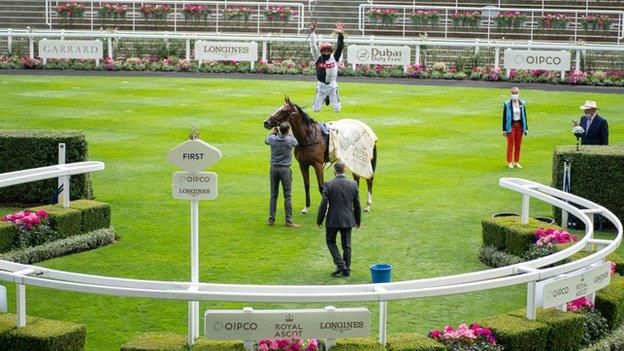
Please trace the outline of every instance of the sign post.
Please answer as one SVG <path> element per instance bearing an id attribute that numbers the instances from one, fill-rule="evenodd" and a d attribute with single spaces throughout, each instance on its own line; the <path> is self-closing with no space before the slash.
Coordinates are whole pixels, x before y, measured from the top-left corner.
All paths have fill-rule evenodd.
<path id="1" fill-rule="evenodd" d="M 217 196 L 217 174 L 212 172 L 200 172 L 219 161 L 221 157 L 220 150 L 199 139 L 199 135 L 194 127 L 190 139 L 171 150 L 168 155 L 168 160 L 187 172 L 174 172 L 172 194 L 174 198 L 190 200 L 191 208 L 190 212 L 191 222 L 191 283 L 190 291 L 197 291 L 199 283 L 199 258 L 198 254 L 199 238 L 199 200 L 214 200 Z M 190 347 L 199 336 L 199 301 L 188 301 L 188 326 L 187 343 Z"/>

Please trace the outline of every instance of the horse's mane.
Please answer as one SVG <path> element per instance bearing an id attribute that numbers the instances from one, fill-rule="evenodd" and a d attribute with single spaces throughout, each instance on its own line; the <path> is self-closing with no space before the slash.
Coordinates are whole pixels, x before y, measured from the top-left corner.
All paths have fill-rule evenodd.
<path id="1" fill-rule="evenodd" d="M 317 123 L 316 122 L 316 121 L 307 114 L 303 109 L 303 108 L 296 104 L 294 104 L 294 105 L 301 116 L 303 121 L 308 125 Z"/>

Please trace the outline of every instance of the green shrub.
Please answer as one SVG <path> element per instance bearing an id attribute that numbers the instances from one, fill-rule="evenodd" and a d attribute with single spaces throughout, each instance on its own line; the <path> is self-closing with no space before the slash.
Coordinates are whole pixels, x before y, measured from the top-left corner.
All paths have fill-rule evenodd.
<path id="1" fill-rule="evenodd" d="M 484 264 L 490 267 L 495 268 L 516 264 L 524 261 L 522 258 L 499 250 L 494 247 L 490 246 L 485 246 L 480 249 L 479 260 Z"/>
<path id="2" fill-rule="evenodd" d="M 348 339 L 337 339 L 335 346 L 330 349 L 333 351 L 384 351 L 385 347 L 380 344 L 376 339 L 372 338 L 352 338 Z"/>
<path id="3" fill-rule="evenodd" d="M 59 205 L 48 205 L 46 206 L 41 206 L 28 209 L 29 211 L 46 210 L 49 214 L 50 226 L 57 234 L 59 238 L 65 238 L 80 234 L 81 230 L 82 213 L 79 210 L 70 208 L 65 208 Z"/>
<path id="4" fill-rule="evenodd" d="M 536 230 L 540 228 L 554 228 L 559 230 L 563 229 L 556 226 L 550 225 L 532 218 L 529 218 L 528 224 L 522 226 L 520 216 L 511 216 L 507 217 L 487 218 L 482 220 L 482 234 L 484 246 L 492 246 L 511 254 L 518 256 L 522 256 L 530 247 L 534 242 L 533 236 Z"/>
<path id="5" fill-rule="evenodd" d="M 609 329 L 607 321 L 598 310 L 589 310 L 581 312 L 585 319 L 584 324 L 584 328 L 583 345 L 589 345 L 601 339 L 607 335 L 609 331 Z"/>
<path id="6" fill-rule="evenodd" d="M 191 350 L 196 351 L 245 351 L 244 344 L 238 341 L 225 341 L 209 340 L 200 337 L 192 347 Z"/>
<path id="7" fill-rule="evenodd" d="M 619 351 L 624 350 L 624 325 L 619 327 L 608 335 L 602 339 L 595 343 L 585 348 L 581 349 L 581 351 Z"/>
<path id="8" fill-rule="evenodd" d="M 596 293 L 595 307 L 606 319 L 611 329 L 614 329 L 621 325 L 624 320 L 624 278 L 615 274 L 611 279 L 611 282 L 609 286 L 601 290 Z"/>
<path id="9" fill-rule="evenodd" d="M 0 259 L 26 264 L 29 264 L 93 249 L 114 243 L 116 238 L 115 232 L 113 228 L 104 228 L 96 231 L 51 242 L 41 245 L 17 250 L 6 253 L 0 254 Z"/>
<path id="10" fill-rule="evenodd" d="M 620 195 L 624 192 L 624 153 L 624 145 L 600 146 L 592 146 L 584 145 L 577 152 L 574 146 L 559 147 L 554 150 L 552 176 L 552 187 L 562 190 L 563 176 L 563 161 L 568 158 L 571 162 L 571 170 L 572 178 L 570 192 L 578 196 L 585 198 L 609 209 L 620 219 L 624 218 L 624 197 Z M 561 220 L 561 211 L 554 206 L 554 216 L 559 224 Z"/>
<path id="11" fill-rule="evenodd" d="M 129 341 L 121 347 L 120 351 L 184 351 L 188 349 L 186 345 L 186 338 L 184 335 L 163 333 L 145 333 Z"/>
<path id="12" fill-rule="evenodd" d="M 426 336 L 414 333 L 397 333 L 389 336 L 387 342 L 387 351 L 445 351 L 445 347 L 441 343 Z"/>
<path id="13" fill-rule="evenodd" d="M 51 131 L 29 130 L 14 131 L 0 130 L 0 155 L 3 155 L 0 164 L 0 173 L 10 172 L 53 165 L 58 164 L 58 143 L 66 143 L 66 163 L 88 161 L 88 151 L 87 144 L 84 134 L 78 131 Z M 57 178 L 12 186 L 0 189 L 0 197 L 3 203 L 49 203 L 52 195 L 57 189 Z M 92 189 L 90 179 L 87 174 L 71 176 L 70 196 L 74 199 L 85 198 L 92 198 Z"/>
<path id="14" fill-rule="evenodd" d="M 80 210 L 82 214 L 81 223 L 81 233 L 87 233 L 98 229 L 110 227 L 111 219 L 111 206 L 105 203 L 92 200 L 81 199 L 81 200 L 72 201 L 70 204 L 70 208 Z"/>
<path id="15" fill-rule="evenodd" d="M 491 328 L 497 340 L 497 343 L 505 347 L 505 351 L 555 351 L 547 349 L 547 340 L 550 328 L 547 324 L 537 321 L 531 321 L 526 318 L 508 315 L 500 315 L 481 320 L 477 322 L 480 326 Z"/>
<path id="16" fill-rule="evenodd" d="M 18 231 L 16 225 L 10 222 L 0 221 L 0 253 L 6 252 L 11 250 L 11 249 L 15 248 L 17 240 Z"/>
<path id="17" fill-rule="evenodd" d="M 581 314 L 577 313 L 559 311 L 554 309 L 537 309 L 536 321 L 547 324 L 550 328 L 550 332 L 548 336 L 547 350 L 570 351 L 575 351 L 579 349 L 582 343 L 584 332 L 584 328 L 585 316 Z M 524 318 L 527 312 L 526 309 L 515 311 L 510 313 L 510 315 Z"/>
<path id="18" fill-rule="evenodd" d="M 16 316 L 11 314 L 0 315 L 0 343 L 3 351 L 79 351 L 84 349 L 86 334 L 86 329 L 84 325 L 76 324 L 60 321 L 51 320 L 35 317 L 27 317 L 27 323 L 25 327 L 21 328 L 16 328 Z"/>

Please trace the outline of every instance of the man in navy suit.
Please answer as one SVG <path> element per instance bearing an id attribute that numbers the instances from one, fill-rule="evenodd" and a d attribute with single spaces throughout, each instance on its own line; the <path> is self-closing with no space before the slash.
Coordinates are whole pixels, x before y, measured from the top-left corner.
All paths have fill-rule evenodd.
<path id="1" fill-rule="evenodd" d="M 326 243 L 337 269 L 331 275 L 335 277 L 341 276 L 348 277 L 350 274 L 351 256 L 351 232 L 353 227 L 359 228 L 361 223 L 361 210 L 358 187 L 356 182 L 348 178 L 344 175 L 345 169 L 345 165 L 339 161 L 334 164 L 334 170 L 335 178 L 324 184 L 321 203 L 318 210 L 317 219 L 317 224 L 320 228 L 326 216 Z M 339 231 L 341 235 L 341 244 L 343 251 L 342 257 L 336 244 L 336 238 Z"/>
<path id="2" fill-rule="evenodd" d="M 608 145 L 609 133 L 607 120 L 597 114 L 597 105 L 595 101 L 586 101 L 584 105 L 579 108 L 585 112 L 583 118 L 581 116 L 580 125 L 585 131 L 581 139 L 581 145 Z"/>

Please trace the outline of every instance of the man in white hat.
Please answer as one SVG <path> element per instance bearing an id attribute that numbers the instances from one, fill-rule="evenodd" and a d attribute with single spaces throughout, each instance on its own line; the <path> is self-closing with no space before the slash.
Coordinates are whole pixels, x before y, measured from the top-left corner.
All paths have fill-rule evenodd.
<path id="1" fill-rule="evenodd" d="M 597 112 L 598 107 L 596 102 L 587 100 L 584 105 L 580 106 L 580 110 L 584 110 L 584 116 L 581 117 L 580 121 L 580 125 L 585 131 L 581 139 L 581 145 L 608 145 L 609 133 L 607 120 L 598 115 Z"/>

